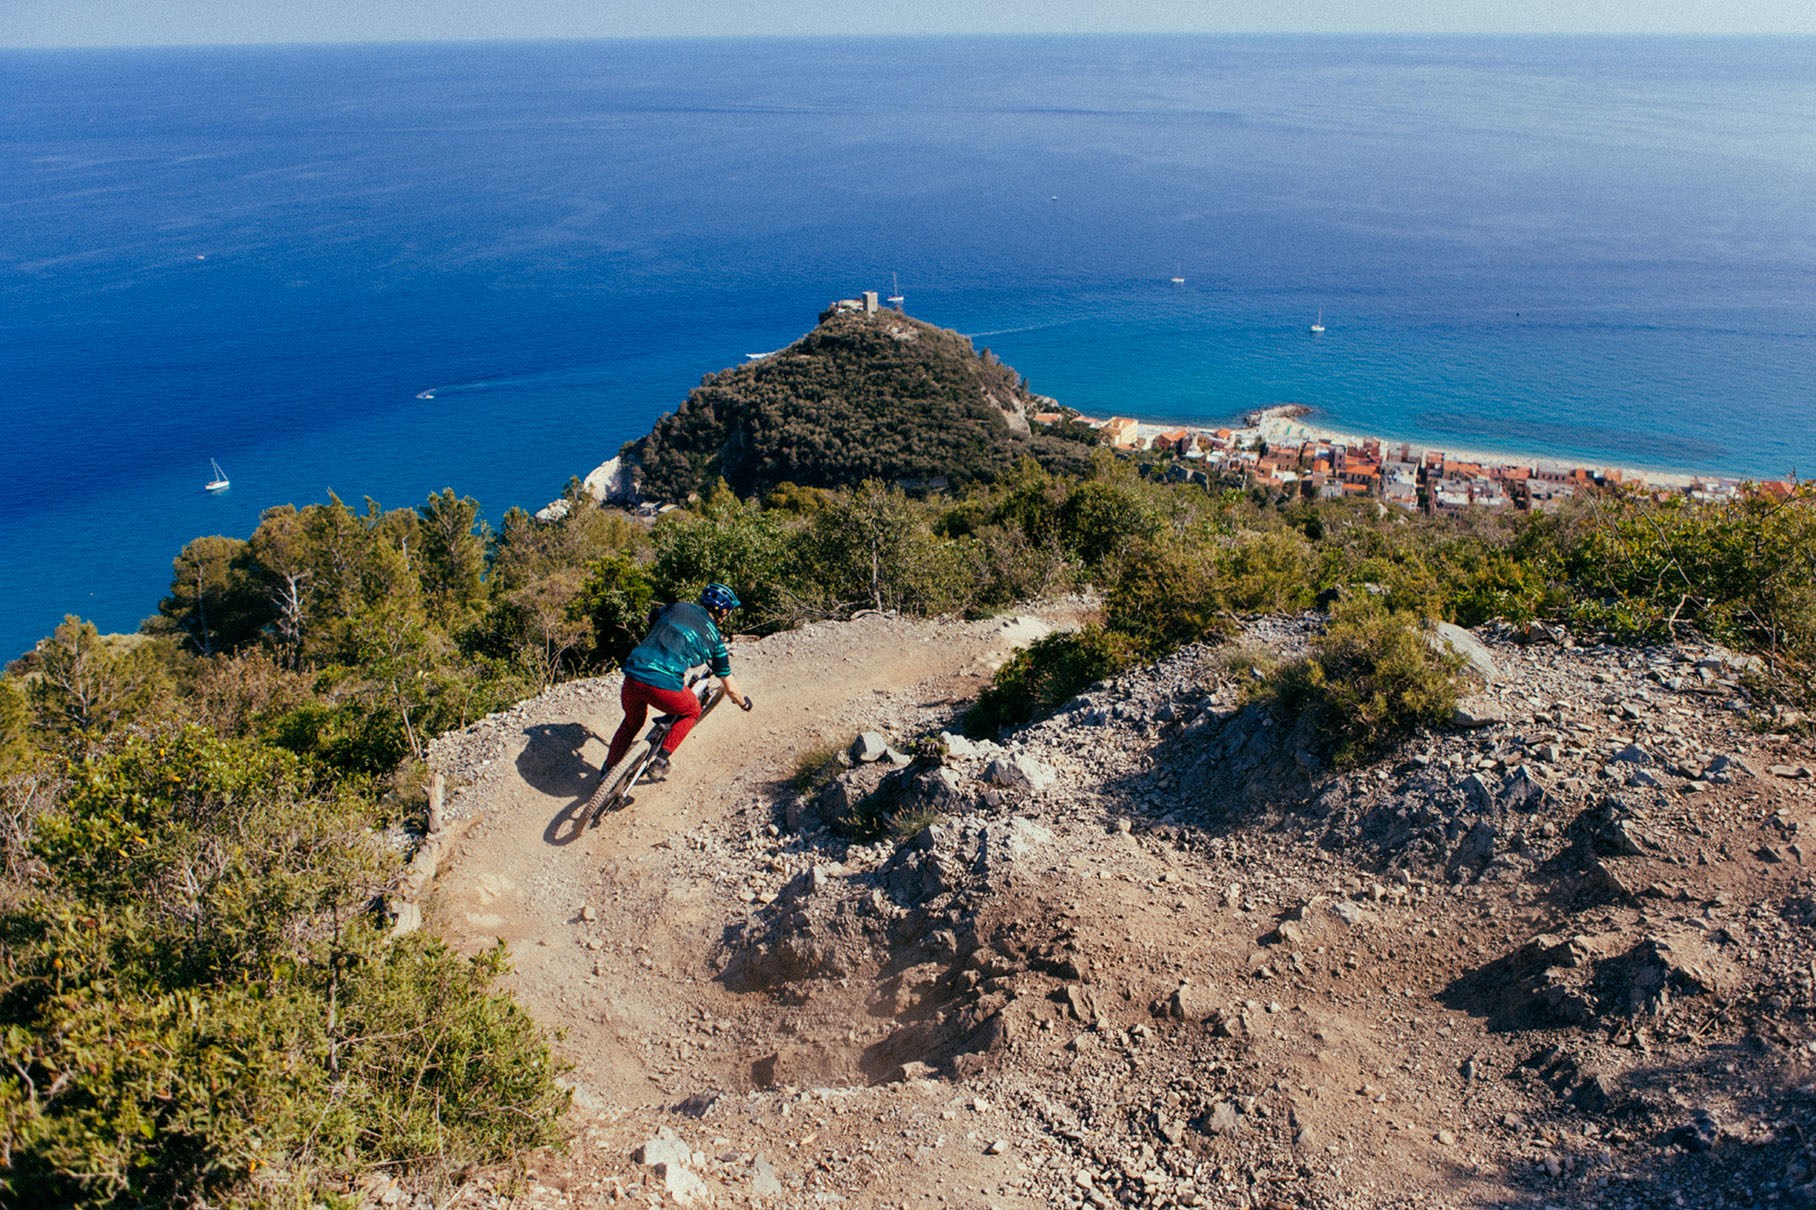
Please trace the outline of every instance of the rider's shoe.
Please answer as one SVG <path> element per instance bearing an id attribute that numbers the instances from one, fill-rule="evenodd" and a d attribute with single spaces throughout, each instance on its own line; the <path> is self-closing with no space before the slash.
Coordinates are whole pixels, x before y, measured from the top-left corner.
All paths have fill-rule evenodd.
<path id="1" fill-rule="evenodd" d="M 647 782 L 659 782 L 667 779 L 670 768 L 670 758 L 668 753 L 660 752 L 649 762 L 642 779 Z"/>

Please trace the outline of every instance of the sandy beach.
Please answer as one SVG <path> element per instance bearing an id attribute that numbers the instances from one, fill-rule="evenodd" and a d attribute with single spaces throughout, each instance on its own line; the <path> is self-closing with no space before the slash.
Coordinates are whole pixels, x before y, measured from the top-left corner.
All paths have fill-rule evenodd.
<path id="1" fill-rule="evenodd" d="M 1315 412 L 1304 404 L 1283 403 L 1254 410 L 1227 424 L 1188 424 L 1127 417 L 1144 446 L 1159 434 L 1181 430 L 1208 434 L 1227 429 L 1238 445 L 1260 440 L 1271 446 L 1290 446 L 1314 440 L 1357 447 L 1370 440 L 1378 441 L 1384 454 L 1407 446 L 1415 461 L 1431 450 L 1442 452 L 1450 463 L 1471 462 L 1486 467 L 1512 467 L 1563 473 L 1581 469 L 1603 478 L 1617 474 L 1621 480 L 1683 491 L 1697 484 L 1738 484 L 1745 479 L 1679 468 L 1663 468 L 1585 459 L 1575 460 L 1510 451 L 1491 451 L 1473 447 L 1417 441 L 1391 435 L 1348 432 L 1316 423 Z M 1100 429 L 1114 419 L 1079 415 L 1080 420 Z"/>
<path id="2" fill-rule="evenodd" d="M 1238 432 L 1254 432 L 1270 444 L 1296 444 L 1312 439 L 1355 446 L 1370 438 L 1379 441 L 1384 451 L 1406 445 L 1417 455 L 1439 449 L 1451 461 L 1475 462 L 1485 466 L 1519 466 L 1541 470 L 1567 472 L 1579 468 L 1600 472 L 1618 471 L 1624 480 L 1640 479 L 1650 485 L 1687 489 L 1694 483 L 1712 481 L 1723 477 L 1686 470 L 1636 466 L 1583 460 L 1568 460 L 1514 452 L 1481 450 L 1447 444 L 1440 445 L 1406 440 L 1388 435 L 1347 433 L 1316 424 L 1301 405 L 1278 405 L 1249 414 L 1250 424 Z"/>

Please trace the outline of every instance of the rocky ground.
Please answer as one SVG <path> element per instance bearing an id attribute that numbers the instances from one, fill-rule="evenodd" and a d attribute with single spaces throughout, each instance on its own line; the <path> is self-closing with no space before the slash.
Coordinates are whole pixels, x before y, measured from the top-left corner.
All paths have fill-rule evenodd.
<path id="1" fill-rule="evenodd" d="M 473 1172 L 439 1204 L 813 1206 L 1816 1206 L 1816 899 L 1808 866 L 1816 798 L 1807 725 L 1769 715 L 1745 688 L 1746 662 L 1702 647 L 1612 651 L 1501 630 L 1473 636 L 1485 685 L 1445 731 L 1419 736 L 1384 761 L 1339 773 L 1321 766 L 1303 737 L 1246 700 L 1254 664 L 1300 647 L 1316 618 L 1259 620 L 1230 648 L 1190 650 L 1092 689 L 1057 716 L 991 744 L 953 737 L 956 716 L 1012 646 L 1079 619 L 1076 601 L 1041 615 L 966 624 L 873 616 L 736 645 L 733 658 L 758 710 L 716 712 L 680 752 L 672 777 L 590 832 L 574 827 L 617 713 L 615 679 L 570 684 L 436 744 L 434 760 L 457 787 L 446 809 L 452 846 L 428 905 L 429 926 L 463 949 L 505 941 L 520 1001 L 563 1036 L 576 1097 L 567 1150 L 527 1158 L 527 1173 Z M 408 1203 L 413 1193 L 381 1184 L 372 1199 Z"/>

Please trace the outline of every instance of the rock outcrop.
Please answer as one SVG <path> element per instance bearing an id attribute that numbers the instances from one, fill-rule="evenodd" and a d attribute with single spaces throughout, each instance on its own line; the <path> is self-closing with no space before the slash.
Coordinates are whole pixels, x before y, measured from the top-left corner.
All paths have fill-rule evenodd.
<path id="1" fill-rule="evenodd" d="M 815 776 L 753 775 L 735 805 L 683 834 L 669 827 L 668 804 L 640 820 L 660 835 L 662 884 L 710 888 L 670 900 L 614 934 L 609 913 L 580 914 L 603 1009 L 637 975 L 673 901 L 704 917 L 711 945 L 669 961 L 662 992 L 682 1005 L 670 1031 L 642 1039 L 664 1088 L 677 1088 L 667 1110 L 612 1110 L 637 1124 L 619 1157 L 664 1124 L 694 1150 L 613 1172 L 628 1195 L 821 1201 L 935 1189 L 953 1203 L 1092 1206 L 1440 1204 L 1460 1170 L 1504 1201 L 1584 1208 L 1718 1203 L 1737 1187 L 1808 1205 L 1816 1164 L 1816 1093 L 1809 1091 L 1816 901 L 1805 866 L 1816 788 L 1807 738 L 1751 697 L 1733 657 L 1706 646 L 1625 649 L 1557 642 L 1506 626 L 1474 634 L 1493 667 L 1466 719 L 1412 738 L 1378 762 L 1330 769 L 1314 755 L 1316 737 L 1250 698 L 1246 666 L 1195 647 L 1091 687 L 1052 717 L 989 741 L 953 732 L 959 701 L 946 689 L 895 694 L 868 683 L 834 714 L 811 718 L 816 750 L 838 752 Z M 821 670 L 942 638 L 899 620 L 867 619 L 860 642 L 826 626 L 775 639 Z M 1289 658 L 1303 649 L 1318 617 L 1254 619 L 1240 640 Z M 478 771 L 497 759 L 483 726 L 459 745 L 438 745 L 436 759 Z M 504 727 L 545 725 L 531 706 L 505 717 Z M 610 896 L 624 891 L 627 856 L 603 880 Z"/>

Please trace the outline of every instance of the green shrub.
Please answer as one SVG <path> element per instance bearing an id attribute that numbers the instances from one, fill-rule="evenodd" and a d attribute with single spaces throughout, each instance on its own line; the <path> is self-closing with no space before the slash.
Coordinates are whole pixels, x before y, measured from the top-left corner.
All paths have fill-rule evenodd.
<path id="1" fill-rule="evenodd" d="M 1311 553 L 1304 539 L 1297 532 L 1277 529 L 1248 530 L 1227 534 L 1197 526 L 1184 540 L 1166 545 L 1150 544 L 1129 554 L 1105 601 L 1108 627 L 1131 638 L 1144 653 L 1157 657 L 1191 643 L 1217 640 L 1233 632 L 1241 615 L 1298 610 L 1311 606 L 1313 594 Z"/>
<path id="2" fill-rule="evenodd" d="M 825 509 L 834 498 L 832 493 L 823 488 L 805 487 L 791 482 L 780 482 L 763 497 L 763 505 L 766 510 L 778 512 L 810 515 Z"/>
<path id="3" fill-rule="evenodd" d="M 1519 624 L 1567 608 L 1567 596 L 1554 581 L 1550 569 L 1545 563 L 1524 559 L 1510 552 L 1494 551 L 1458 570 L 1451 581 L 1450 610 L 1452 619 L 1463 626 L 1478 626 L 1497 618 Z"/>
<path id="4" fill-rule="evenodd" d="M 1652 641 L 1696 633 L 1768 657 L 1786 684 L 1803 682 L 1816 664 L 1816 489 L 1806 484 L 1782 499 L 1762 492 L 1717 505 L 1698 505 L 1674 498 L 1662 503 L 1635 496 L 1600 497 L 1583 506 L 1573 527 L 1558 534 L 1559 559 L 1574 591 L 1568 614 L 1573 625 L 1603 632 L 1620 641 Z"/>
<path id="5" fill-rule="evenodd" d="M 1238 614 L 1282 612 L 1306 608 L 1312 603 L 1310 547 L 1298 534 L 1283 530 L 1246 531 L 1221 544 L 1216 550 L 1217 596 L 1223 608 Z"/>
<path id="6" fill-rule="evenodd" d="M 415 934 L 352 962 L 338 1029 L 338 1053 L 327 1056 L 347 1085 L 347 1112 L 357 1150 L 372 1161 L 411 1166 L 434 1164 L 453 1168 L 508 1158 L 523 1150 L 555 1143 L 570 1094 L 555 1083 L 560 1070 L 530 1017 L 496 985 L 509 968 L 502 942 L 470 960 L 459 957 L 434 939 Z"/>
<path id="7" fill-rule="evenodd" d="M 331 703 L 319 701 L 305 702 L 268 721 L 263 732 L 273 744 L 306 758 L 325 770 L 341 776 L 370 777 L 385 775 L 412 750 L 400 716 L 394 711 L 355 700 Z"/>
<path id="8" fill-rule="evenodd" d="M 794 762 L 794 770 L 788 780 L 789 786 L 798 796 L 816 792 L 835 777 L 840 770 L 839 755 L 844 749 L 843 745 L 829 743 L 812 746 L 796 755 Z"/>
<path id="9" fill-rule="evenodd" d="M 32 737 L 31 714 L 26 693 L 12 678 L 0 675 L 0 772 L 26 760 L 33 750 Z"/>
<path id="10" fill-rule="evenodd" d="M 839 496 L 814 516 L 798 545 L 805 563 L 825 602 L 836 612 L 863 607 L 927 615 L 961 610 L 975 590 L 961 546 L 935 536 L 927 507 L 877 480 L 868 480 Z"/>
<path id="11" fill-rule="evenodd" d="M 663 516 L 652 533 L 655 550 L 651 573 L 659 598 L 670 601 L 692 600 L 707 583 L 718 581 L 733 587 L 744 603 L 735 618 L 738 629 L 757 633 L 781 628 L 795 620 L 793 598 L 799 593 L 799 567 L 790 515 L 765 512 L 755 501 L 742 501 L 721 482 L 693 509 L 677 509 Z"/>
<path id="12" fill-rule="evenodd" d="M 1020 529 L 999 525 L 989 525 L 956 540 L 968 563 L 967 574 L 971 582 L 971 602 L 967 612 L 982 617 L 1020 601 L 1036 599 L 1071 590 L 1077 584 L 1073 567 L 1055 539 L 1038 545 Z"/>
<path id="13" fill-rule="evenodd" d="M 155 739 L 135 736 L 116 753 L 77 765 L 59 804 L 36 819 L 32 847 L 66 892 L 100 910 L 140 909 L 148 928 L 161 933 L 164 959 L 191 973 L 257 970 L 265 956 L 283 949 L 300 923 L 350 895 L 371 893 L 380 879 L 377 855 L 364 833 L 363 806 L 339 795 L 317 793 L 302 762 L 289 752 L 256 743 L 222 740 L 196 727 Z"/>
<path id="14" fill-rule="evenodd" d="M 413 937 L 388 946 L 374 929 L 356 924 L 308 955 L 271 961 L 255 980 L 166 986 L 137 964 L 104 965 L 143 950 L 134 912 L 87 918 L 45 910 L 37 943 L 20 945 L 19 920 L 9 921 L 9 948 L 16 960 L 42 972 L 55 991 L 28 1013 L 9 1003 L 0 1037 L 9 1069 L 0 1082 L 12 1164 L 0 1172 L 0 1200 L 12 1206 L 320 1205 L 371 1166 L 434 1178 L 471 1163 L 505 1161 L 525 1149 L 555 1143 L 568 1095 L 555 1084 L 556 1067 L 527 1015 L 494 987 L 505 966 L 497 950 L 468 962 L 433 941 Z M 62 976 L 98 962 L 81 980 Z"/>
<path id="15" fill-rule="evenodd" d="M 945 817 L 939 810 L 923 805 L 915 808 L 899 810 L 887 816 L 885 823 L 889 836 L 899 843 L 911 840 L 930 827 L 940 822 Z"/>
<path id="16" fill-rule="evenodd" d="M 115 753 L 78 764 L 55 802 L 17 802 L 23 783 L 0 784 L 5 817 L 19 822 L 33 863 L 8 860 L 0 901 L 0 1111 L 7 1135 L 0 1204 L 56 1206 L 314 1205 L 329 1202 L 370 1167 L 432 1175 L 466 1163 L 502 1160 L 553 1140 L 566 1097 L 554 1084 L 555 1066 L 528 1018 L 494 987 L 504 967 L 499 951 L 470 962 L 421 937 L 390 943 L 370 912 L 389 866 L 367 825 L 369 806 L 340 792 L 323 794 L 293 753 L 191 730 L 126 740 Z"/>
<path id="17" fill-rule="evenodd" d="M 1050 474 L 1034 459 L 1024 458 L 991 491 L 975 493 L 950 512 L 944 525 L 952 534 L 970 532 L 989 523 L 1019 530 L 1033 543 L 1044 545 L 1057 542 L 1060 531 L 1059 511 L 1066 501 L 1072 485 L 1067 479 Z"/>
<path id="18" fill-rule="evenodd" d="M 655 598 L 655 588 L 647 568 L 628 555 L 618 554 L 596 563 L 577 597 L 569 605 L 570 612 L 586 622 L 592 633 L 592 650 L 595 661 L 608 667 L 620 664 L 644 637 L 648 611 Z"/>
<path id="19" fill-rule="evenodd" d="M 45 740 L 72 755 L 84 755 L 98 747 L 110 732 L 154 713 L 154 704 L 168 690 L 168 671 L 159 659 L 158 642 L 139 636 L 100 636 L 93 624 L 68 615 L 23 663 L 32 667 L 24 688 L 37 726 Z"/>
<path id="20" fill-rule="evenodd" d="M 1390 610 L 1368 596 L 1341 602 L 1333 609 L 1326 632 L 1314 639 L 1309 656 L 1282 669 L 1277 678 L 1277 700 L 1291 715 L 1310 711 L 1327 753 L 1338 766 L 1353 764 L 1382 752 L 1417 729 L 1445 722 L 1457 702 L 1462 659 L 1452 653 L 1436 651 L 1428 640 L 1423 621 L 1415 615 Z"/>
<path id="21" fill-rule="evenodd" d="M 1020 725 L 1048 715 L 1091 684 L 1131 665 L 1137 655 L 1133 644 L 1124 636 L 1092 624 L 1078 631 L 1050 634 L 1016 653 L 996 673 L 992 681 L 965 716 L 964 726 L 971 735 L 991 736 L 1004 727 Z"/>
<path id="22" fill-rule="evenodd" d="M 36 946 L 8 937 L 16 960 L 44 970 L 56 991 L 35 1013 L 9 1006 L 1 1041 L 10 1070 L 0 1077 L 0 1110 L 6 1113 L 10 1164 L 0 1172 L 0 1200 L 9 1205 L 108 1207 L 256 1204 L 262 1175 L 314 1185 L 314 1172 L 301 1172 L 284 1140 L 307 1137 L 311 1107 L 327 1107 L 330 1077 L 319 1058 L 326 1052 L 323 1004 L 306 986 L 282 975 L 268 975 L 257 983 L 165 989 L 141 984 L 142 971 L 101 971 L 81 983 L 56 977 L 86 961 L 105 961 L 133 948 L 134 917 L 128 912 L 110 920 L 51 919 L 52 932 Z M 308 1205 L 304 1190 L 290 1190 L 285 1202 Z M 324 1122 L 331 1136 L 339 1122 Z"/>
<path id="23" fill-rule="evenodd" d="M 1105 604 L 1106 623 L 1113 632 L 1127 637 L 1135 649 L 1150 656 L 1159 656 L 1188 644 L 1221 638 L 1233 630 L 1237 621 L 1224 605 L 1216 564 L 1205 549 L 1177 550 L 1149 546 L 1130 556 L 1108 593 Z"/>
<path id="24" fill-rule="evenodd" d="M 1089 479 L 1076 485 L 1059 508 L 1057 516 L 1061 541 L 1088 567 L 1095 571 L 1107 568 L 1127 550 L 1159 537 L 1163 520 L 1147 499 L 1147 488 L 1131 475 Z"/>

